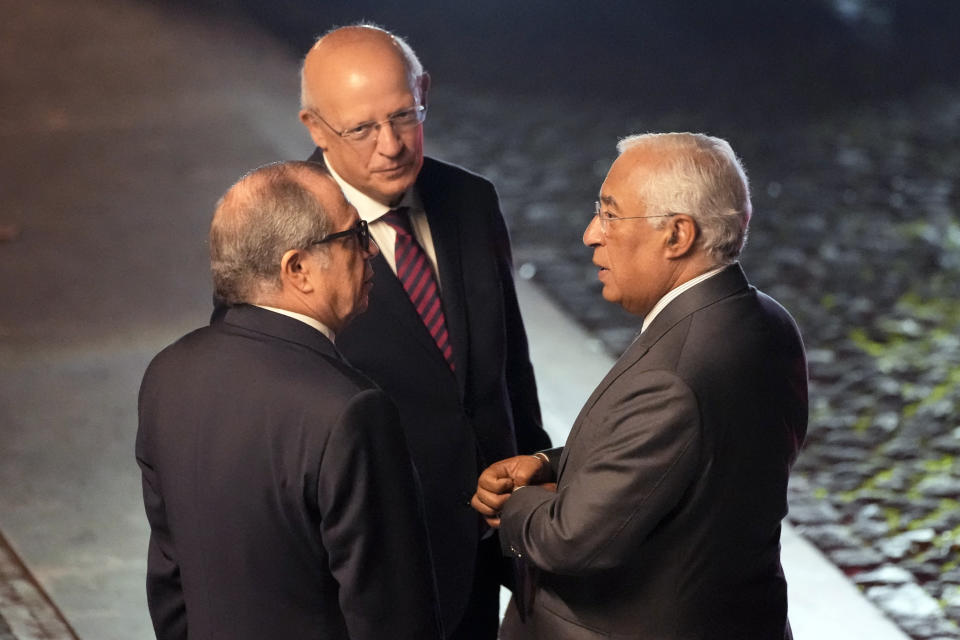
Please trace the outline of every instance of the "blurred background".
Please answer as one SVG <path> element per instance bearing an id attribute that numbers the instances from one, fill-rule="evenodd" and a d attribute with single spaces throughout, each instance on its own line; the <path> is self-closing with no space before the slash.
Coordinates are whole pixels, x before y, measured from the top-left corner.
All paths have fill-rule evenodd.
<path id="1" fill-rule="evenodd" d="M 638 321 L 603 302 L 581 235 L 619 137 L 643 131 L 692 130 L 728 138 L 751 177 L 755 213 L 743 262 L 750 279 L 795 314 L 809 348 L 812 417 L 808 441 L 793 473 L 790 519 L 870 600 L 913 638 L 960 638 L 960 226 L 960 3 L 950 0 L 724 0 L 568 2 L 481 0 L 472 3 L 262 0 L 34 0 L 0 0 L 0 407 L 0 530 L 85 638 L 144 638 L 144 611 L 132 622 L 112 605 L 141 592 L 145 527 L 132 451 L 137 386 L 148 359 L 169 342 L 206 321 L 210 301 L 204 238 L 214 201 L 242 172 L 267 161 L 307 157 L 312 147 L 297 121 L 298 62 L 316 36 L 335 26 L 369 19 L 407 38 L 434 79 L 427 128 L 428 152 L 484 174 L 496 183 L 511 230 L 518 276 L 536 285 L 588 332 L 588 347 L 615 357 L 634 336 Z"/>

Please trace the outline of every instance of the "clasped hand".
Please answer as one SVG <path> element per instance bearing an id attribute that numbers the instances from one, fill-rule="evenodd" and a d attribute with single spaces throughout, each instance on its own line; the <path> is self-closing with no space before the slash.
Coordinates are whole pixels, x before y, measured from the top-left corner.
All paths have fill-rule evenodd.
<path id="1" fill-rule="evenodd" d="M 552 480 L 550 467 L 541 458 L 530 455 L 521 455 L 502 460 L 491 465 L 480 474 L 476 492 L 471 500 L 471 506 L 482 515 L 489 526 L 499 529 L 500 523 L 500 511 L 515 490 L 523 486 L 535 484 L 552 491 L 556 491 L 556 484 L 548 481 Z"/>

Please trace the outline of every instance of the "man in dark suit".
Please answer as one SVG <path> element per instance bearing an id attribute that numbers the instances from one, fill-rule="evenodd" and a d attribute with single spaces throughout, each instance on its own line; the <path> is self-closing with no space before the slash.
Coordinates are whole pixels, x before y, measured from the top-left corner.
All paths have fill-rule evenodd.
<path id="1" fill-rule="evenodd" d="M 593 248 L 604 298 L 644 318 L 641 333 L 587 400 L 562 449 L 512 458 L 490 466 L 481 476 L 473 505 L 499 529 L 504 553 L 522 557 L 539 569 L 533 606 L 522 611 L 512 603 L 501 631 L 501 638 L 563 639 L 614 638 L 781 640 L 790 637 L 785 582 L 779 559 L 780 525 L 787 511 L 787 477 L 806 433 L 807 381 L 804 351 L 796 325 L 782 306 L 749 285 L 738 262 L 751 212 L 746 176 L 727 142 L 699 134 L 652 134 L 627 138 L 602 187 L 595 217 L 584 232 L 584 243 Z"/>
<path id="2" fill-rule="evenodd" d="M 444 628 L 452 639 L 496 638 L 502 561 L 497 541 L 469 505 L 480 469 L 497 459 L 550 446 L 542 427 L 534 378 L 514 287 L 509 239 L 494 188 L 489 182 L 460 168 L 423 156 L 423 125 L 430 79 L 407 44 L 379 28 L 361 25 L 337 29 L 320 38 L 307 55 L 302 69 L 302 119 L 317 147 L 311 159 L 325 163 L 380 245 L 382 255 L 373 260 L 374 284 L 368 312 L 342 333 L 337 343 L 348 360 L 378 383 L 397 404 L 407 439 L 423 485 L 428 526 L 436 569 Z"/>
<path id="3" fill-rule="evenodd" d="M 149 365 L 141 387 L 136 455 L 142 471 L 144 501 L 151 528 L 147 582 L 148 603 L 158 639 L 250 638 L 333 639 L 434 638 L 441 637 L 433 576 L 418 487 L 395 407 L 381 390 L 343 361 L 332 340 L 367 305 L 372 275 L 370 262 L 378 252 L 363 223 L 323 167 L 311 162 L 272 164 L 247 175 L 227 192 L 215 211 L 210 234 L 211 265 L 217 296 L 230 305 L 210 326 L 192 332 L 161 352 Z"/>

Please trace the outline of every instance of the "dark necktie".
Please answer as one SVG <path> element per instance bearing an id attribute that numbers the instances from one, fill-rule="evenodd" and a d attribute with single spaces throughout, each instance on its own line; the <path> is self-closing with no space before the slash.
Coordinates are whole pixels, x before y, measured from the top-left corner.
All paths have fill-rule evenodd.
<path id="1" fill-rule="evenodd" d="M 381 218 L 396 231 L 395 252 L 396 273 L 410 299 L 451 369 L 455 367 L 443 310 L 435 277 L 426 254 L 413 235 L 406 206 L 389 212 Z"/>

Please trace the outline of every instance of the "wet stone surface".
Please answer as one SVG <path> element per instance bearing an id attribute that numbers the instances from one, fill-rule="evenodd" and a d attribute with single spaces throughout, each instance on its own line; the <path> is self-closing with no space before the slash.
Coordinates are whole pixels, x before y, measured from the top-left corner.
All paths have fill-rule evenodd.
<path id="1" fill-rule="evenodd" d="M 580 243 L 600 184 L 615 155 L 615 140 L 634 131 L 702 130 L 728 139 L 743 159 L 751 179 L 755 212 L 742 262 L 751 281 L 791 310 L 802 331 L 809 352 L 811 413 L 807 441 L 795 467 L 789 490 L 790 520 L 914 639 L 960 638 L 960 250 L 960 90 L 929 90 L 896 101 L 843 109 L 803 121 L 768 126 L 758 118 L 749 127 L 714 123 L 695 111 L 650 115 L 635 105 L 606 100 L 599 106 L 513 96 L 484 96 L 448 87 L 434 91 L 429 152 L 479 171 L 497 184 L 512 234 L 518 273 L 539 283 L 616 356 L 632 341 L 641 321 L 602 299 L 590 251 Z"/>

